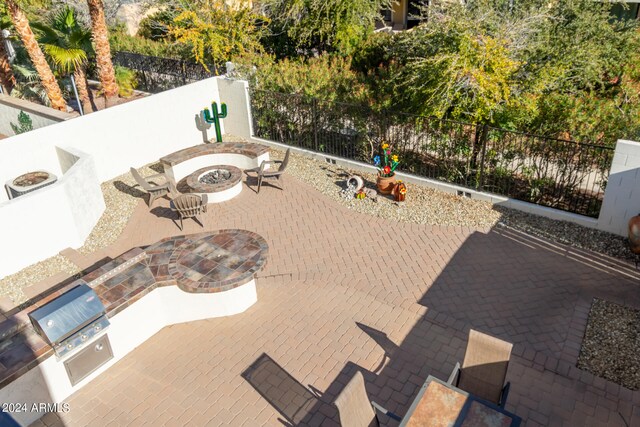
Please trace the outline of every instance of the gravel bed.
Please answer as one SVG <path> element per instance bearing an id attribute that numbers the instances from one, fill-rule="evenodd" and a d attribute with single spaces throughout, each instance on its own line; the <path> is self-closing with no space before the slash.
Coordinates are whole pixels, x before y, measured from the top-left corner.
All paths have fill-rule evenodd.
<path id="1" fill-rule="evenodd" d="M 57 255 L 32 265 L 18 272 L 0 279 L 0 297 L 4 297 L 9 299 L 16 305 L 25 301 L 26 297 L 24 294 L 23 289 L 27 286 L 38 283 L 47 278 L 62 272 L 66 273 L 70 276 L 78 273 L 80 269 L 65 257 L 60 255 Z"/>
<path id="2" fill-rule="evenodd" d="M 91 253 L 107 247 L 116 241 L 124 229 L 140 200 L 146 197 L 146 192 L 135 186 L 136 182 L 130 173 L 125 173 L 101 185 L 106 207 L 105 211 L 83 245 L 78 251 L 85 254 Z M 162 167 L 158 162 L 138 169 L 141 176 L 145 177 L 162 172 Z"/>
<path id="3" fill-rule="evenodd" d="M 432 189 L 408 183 L 407 201 L 401 205 L 396 205 L 389 196 L 379 196 L 377 203 L 369 199 L 358 200 L 354 199 L 348 200 L 340 196 L 340 191 L 346 187 L 345 181 L 350 174 L 361 175 L 365 180 L 365 187 L 375 189 L 375 175 L 346 169 L 304 156 L 292 152 L 288 172 L 334 200 L 356 211 L 394 220 L 434 225 L 457 225 L 483 228 L 497 226 L 506 226 L 536 236 L 578 248 L 589 250 L 626 261 L 635 261 L 635 256 L 628 250 L 627 238 L 564 221 L 559 221 L 499 206 L 494 206 L 487 202 L 469 199 Z M 271 148 L 271 157 L 281 160 L 285 152 Z"/>
<path id="4" fill-rule="evenodd" d="M 592 304 L 580 353 L 577 366 L 595 375 L 620 384 L 629 389 L 637 391 L 640 387 L 640 310 L 634 309 L 596 298 Z"/>
<path id="5" fill-rule="evenodd" d="M 353 173 L 364 177 L 366 188 L 375 189 L 376 175 L 352 171 L 300 155 L 291 152 L 290 162 L 286 172 L 310 185 L 328 197 L 356 211 L 392 220 L 422 224 L 451 226 L 490 227 L 496 224 L 500 217 L 500 213 L 492 209 L 491 205 L 485 202 L 460 197 L 418 185 L 407 184 L 408 189 L 406 201 L 400 204 L 395 203 L 391 196 L 378 195 L 377 202 L 370 198 L 360 199 L 345 199 L 340 192 L 346 188 L 345 180 Z M 271 158 L 281 159 L 285 153 L 271 149 Z"/>

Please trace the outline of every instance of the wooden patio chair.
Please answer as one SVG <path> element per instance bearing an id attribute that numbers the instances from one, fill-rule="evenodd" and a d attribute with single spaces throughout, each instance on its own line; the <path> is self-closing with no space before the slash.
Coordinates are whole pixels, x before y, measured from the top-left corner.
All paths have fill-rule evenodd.
<path id="1" fill-rule="evenodd" d="M 504 408 L 506 402 L 510 384 L 505 382 L 511 352 L 513 344 L 471 329 L 462 366 L 457 362 L 447 382 L 478 397 Z"/>
<path id="2" fill-rule="evenodd" d="M 173 184 L 168 180 L 164 174 L 156 174 L 143 178 L 133 166 L 130 171 L 138 185 L 144 189 L 149 195 L 147 204 L 150 208 L 154 201 L 159 198 L 169 195 L 177 193 Z M 161 184 L 156 184 L 153 180 L 158 178 L 163 178 L 165 182 Z"/>
<path id="3" fill-rule="evenodd" d="M 388 411 L 373 401 L 369 401 L 366 391 L 364 379 L 361 372 L 357 371 L 350 381 L 340 393 L 334 402 L 334 404 L 338 409 L 340 421 L 342 427 L 358 427 L 381 426 L 378 417 L 379 412 L 397 421 L 401 421 L 401 418 L 395 414 Z"/>
<path id="4" fill-rule="evenodd" d="M 182 194 L 171 200 L 170 205 L 171 210 L 177 212 L 180 218 L 180 230 L 183 230 L 183 219 L 192 218 L 197 222 L 199 222 L 202 227 L 204 227 L 203 222 L 197 220 L 197 216 L 207 211 L 208 198 L 206 194 L 199 195 L 195 194 Z"/>
<path id="5" fill-rule="evenodd" d="M 282 161 L 276 160 L 262 161 L 258 168 L 248 169 L 243 172 L 249 176 L 255 173 L 258 181 L 257 188 L 257 193 L 259 193 L 263 180 L 266 179 L 274 178 L 278 180 L 281 189 L 283 189 L 283 175 L 287 167 L 289 160 L 290 152 L 288 148 Z M 265 166 L 270 164 L 279 164 L 280 166 L 277 170 L 265 169 Z"/>

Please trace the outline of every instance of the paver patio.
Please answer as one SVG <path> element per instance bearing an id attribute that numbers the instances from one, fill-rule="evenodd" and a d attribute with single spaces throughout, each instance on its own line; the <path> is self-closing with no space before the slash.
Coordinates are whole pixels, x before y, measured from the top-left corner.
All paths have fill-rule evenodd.
<path id="1" fill-rule="evenodd" d="M 640 425 L 640 392 L 633 392 L 574 368 L 593 296 L 640 307 L 639 276 L 631 267 L 596 255 L 562 247 L 501 228 L 480 230 L 457 227 L 435 227 L 390 222 L 350 211 L 289 176 L 285 192 L 265 184 L 259 195 L 246 187 L 234 200 L 211 206 L 204 218 L 205 229 L 243 228 L 258 233 L 267 240 L 270 250 L 267 267 L 258 275 L 258 302 L 241 315 L 172 326 L 162 330 L 68 400 L 71 412 L 43 417 L 36 425 L 147 425 L 151 426 L 208 425 L 336 425 L 337 415 L 330 403 L 358 368 L 364 372 L 370 398 L 403 415 L 429 373 L 445 380 L 456 362 L 462 359 L 470 326 L 516 344 L 507 376 L 512 383 L 506 409 L 521 416 L 527 425 L 612 425 Z M 183 234 L 167 216 L 173 215 L 164 199 L 150 213 L 142 201 L 122 237 L 101 255 L 115 256 L 135 246 L 146 245 L 175 234 Z M 202 232 L 202 228 L 191 220 L 185 222 L 184 234 Z"/>

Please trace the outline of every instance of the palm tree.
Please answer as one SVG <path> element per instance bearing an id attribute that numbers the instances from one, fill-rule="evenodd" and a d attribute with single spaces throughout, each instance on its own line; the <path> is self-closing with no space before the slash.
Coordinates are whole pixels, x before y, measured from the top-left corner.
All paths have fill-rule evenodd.
<path id="1" fill-rule="evenodd" d="M 111 54 L 103 4 L 102 0 L 87 0 L 92 27 L 93 40 L 96 54 L 96 60 L 99 79 L 101 83 L 103 93 L 107 99 L 113 98 L 117 96 L 119 91 L 111 58 Z"/>
<path id="2" fill-rule="evenodd" d="M 56 13 L 51 16 L 47 24 L 33 22 L 32 27 L 40 32 L 38 39 L 45 53 L 57 69 L 64 74 L 73 74 L 82 107 L 85 112 L 92 112 L 92 107 L 87 83 L 86 70 L 88 53 L 92 53 L 91 38 L 91 33 L 89 29 L 83 27 L 78 21 L 76 11 L 69 6 L 65 6 Z"/>
<path id="3" fill-rule="evenodd" d="M 7 94 L 10 94 L 16 84 L 16 79 L 12 69 L 9 54 L 6 49 L 4 40 L 4 36 L 0 36 L 0 83 Z M 11 24 L 11 22 L 6 15 L 6 11 L 4 7 L 0 7 L 0 31 L 8 30 Z"/>
<path id="4" fill-rule="evenodd" d="M 0 83 L 7 94 L 10 94 L 16 84 L 16 80 L 11 65 L 8 54 L 5 47 L 5 43 L 0 36 Z"/>
<path id="5" fill-rule="evenodd" d="M 23 44 L 35 68 L 46 91 L 52 107 L 58 110 L 66 111 L 66 103 L 63 97 L 62 92 L 50 67 L 46 60 L 45 56 L 37 42 L 28 20 L 25 14 L 20 7 L 16 0 L 5 0 L 6 7 L 15 29 Z"/>

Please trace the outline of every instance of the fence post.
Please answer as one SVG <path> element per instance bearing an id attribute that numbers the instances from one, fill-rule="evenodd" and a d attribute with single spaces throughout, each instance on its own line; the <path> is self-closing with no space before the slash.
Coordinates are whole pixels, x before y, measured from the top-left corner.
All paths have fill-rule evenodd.
<path id="1" fill-rule="evenodd" d="M 312 122 L 313 126 L 314 144 L 314 150 L 319 153 L 318 138 L 317 113 L 317 100 L 314 96 L 312 99 Z"/>
<path id="2" fill-rule="evenodd" d="M 484 184 L 484 167 L 485 163 L 486 143 L 487 138 L 486 138 L 488 131 L 488 125 L 484 124 L 481 131 L 480 138 L 481 147 L 480 158 L 480 169 L 478 178 L 476 180 L 476 189 L 483 190 Z"/>

